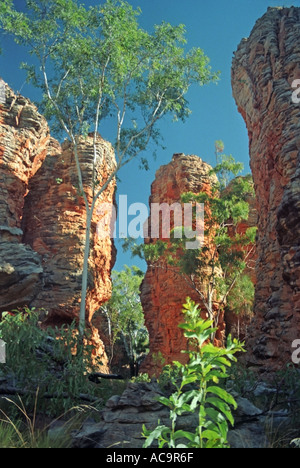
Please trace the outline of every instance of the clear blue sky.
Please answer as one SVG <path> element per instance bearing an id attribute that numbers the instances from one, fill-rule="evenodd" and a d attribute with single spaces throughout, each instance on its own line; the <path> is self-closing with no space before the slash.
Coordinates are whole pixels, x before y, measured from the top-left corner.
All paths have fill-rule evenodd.
<path id="1" fill-rule="evenodd" d="M 245 165 L 245 172 L 249 172 L 248 136 L 244 122 L 237 110 L 232 94 L 230 79 L 232 55 L 243 37 L 248 37 L 255 23 L 266 11 L 269 6 L 300 6 L 300 0 L 288 1 L 282 0 L 136 0 L 128 0 L 135 7 L 140 7 L 142 11 L 139 21 L 143 28 L 151 31 L 154 25 L 166 20 L 174 25 L 184 23 L 187 30 L 188 47 L 201 47 L 210 59 L 213 70 L 221 72 L 219 83 L 193 89 L 188 96 L 193 113 L 185 124 L 166 121 L 161 123 L 161 131 L 164 137 L 165 150 L 159 149 L 156 162 L 151 158 L 151 147 L 148 153 L 150 164 L 150 171 L 146 172 L 138 169 L 138 165 L 133 162 L 120 173 L 121 181 L 118 186 L 118 193 L 128 195 L 129 203 L 137 202 L 148 203 L 151 185 L 157 169 L 170 161 L 174 153 L 196 154 L 210 164 L 214 164 L 214 142 L 218 139 L 224 140 L 226 153 L 231 154 Z M 24 83 L 25 77 L 18 67 L 20 62 L 26 60 L 25 53 L 6 37 L 1 43 L 5 53 L 0 58 L 0 75 L 16 91 L 21 90 L 22 94 L 34 100 L 35 96 L 34 90 Z M 117 241 L 118 255 L 116 269 L 121 270 L 124 264 L 136 264 L 145 269 L 143 264 L 122 253 L 122 249 Z M 101 2 L 101 0 L 81 0 L 85 5 L 92 5 Z M 22 7 L 25 0 L 15 0 L 16 5 Z M 103 132 L 102 137 L 109 139 Z"/>

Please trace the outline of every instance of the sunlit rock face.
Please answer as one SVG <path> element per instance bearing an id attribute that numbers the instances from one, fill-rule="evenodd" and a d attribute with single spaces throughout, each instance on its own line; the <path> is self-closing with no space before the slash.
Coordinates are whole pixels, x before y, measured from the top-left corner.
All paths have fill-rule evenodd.
<path id="1" fill-rule="evenodd" d="M 49 321 L 59 316 L 62 320 L 72 320 L 77 314 L 81 291 L 81 277 L 85 239 L 86 220 L 84 200 L 79 193 L 74 155 L 70 142 L 65 142 L 62 147 L 52 140 L 47 159 L 41 168 L 31 180 L 29 184 L 29 193 L 26 198 L 23 223 L 24 227 L 24 241 L 43 257 L 43 262 L 45 287 L 41 290 L 34 302 L 34 306 L 42 306 L 46 308 L 50 314 Z M 100 198 L 94 212 L 91 248 L 88 297 L 87 302 L 87 320 L 91 321 L 93 314 L 110 296 L 111 290 L 110 271 L 116 259 L 111 237 L 101 238 L 97 235 L 97 225 L 100 220 L 97 210 L 101 203 L 114 203 L 115 182 L 108 189 Z M 79 158 L 82 170 L 85 189 L 89 196 L 90 204 L 92 195 L 91 189 L 93 154 L 93 141 L 91 137 L 80 141 L 79 148 Z M 101 166 L 97 167 L 100 181 L 104 173 L 110 173 L 115 164 L 113 151 L 111 145 L 99 137 L 98 145 L 99 159 Z"/>
<path id="2" fill-rule="evenodd" d="M 142 371 L 151 374 L 158 374 L 164 365 L 175 361 L 186 362 L 188 358 L 187 354 L 182 354 L 182 350 L 186 349 L 187 344 L 182 332 L 177 326 L 185 320 L 182 310 L 187 297 L 191 297 L 195 302 L 201 305 L 199 294 L 192 288 L 187 280 L 179 273 L 177 268 L 169 265 L 164 258 L 156 262 L 148 264 L 148 268 L 141 289 L 141 299 L 150 340 L 150 352 L 142 366 Z M 171 162 L 158 170 L 151 188 L 150 207 L 154 204 L 166 204 L 170 206 L 175 203 L 180 203 L 182 194 L 186 192 L 198 193 L 203 192 L 211 194 L 212 185 L 217 181 L 216 177 L 210 173 L 212 168 L 196 155 L 175 154 Z M 205 291 L 206 285 L 201 275 L 207 276 L 207 271 L 203 271 L 196 274 L 195 285 L 201 291 Z M 220 329 L 216 338 L 216 344 L 221 344 L 225 326 L 223 320 L 223 311 L 221 311 L 219 318 Z M 149 236 L 145 243 L 155 243 L 158 239 L 151 237 L 151 222 L 152 210 L 150 210 L 150 217 L 147 224 Z M 168 239 L 163 239 L 162 224 L 162 219 L 160 223 L 159 238 L 168 241 Z M 204 242 L 208 247 L 212 240 L 207 235 Z M 215 312 L 219 310 L 218 303 L 215 297 L 214 306 Z M 202 307 L 203 317 L 206 317 L 206 310 Z M 171 215 L 171 228 L 173 227 Z M 207 265 L 207 269 L 211 268 Z"/>
<path id="3" fill-rule="evenodd" d="M 293 340 L 300 338 L 300 153 L 300 104 L 292 101 L 292 95 L 296 79 L 300 79 L 300 8 L 269 8 L 266 14 L 258 20 L 249 38 L 242 40 L 234 56 L 232 68 L 232 80 L 233 94 L 240 112 L 245 120 L 249 135 L 250 157 L 257 201 L 258 217 L 258 239 L 257 243 L 258 259 L 256 271 L 257 282 L 255 304 L 255 316 L 249 333 L 248 344 L 248 359 L 250 364 L 259 365 L 269 369 L 276 369 L 291 361 L 292 347 Z"/>
<path id="4" fill-rule="evenodd" d="M 46 161 L 30 182 L 24 210 L 24 242 L 32 247 L 43 259 L 44 285 L 32 303 L 32 305 L 39 308 L 44 307 L 48 312 L 47 323 L 53 325 L 60 323 L 69 323 L 78 318 L 81 290 L 81 282 L 86 230 L 86 213 L 84 201 L 79 191 L 74 153 L 71 144 L 67 141 L 61 146 L 52 140 Z M 86 317 L 95 338 L 97 333 L 92 324 L 93 314 L 111 297 L 111 271 L 116 259 L 114 244 L 108 233 L 107 237 L 100 237 L 97 232 L 97 224 L 102 219 L 98 209 L 103 202 L 114 206 L 115 180 L 97 201 L 92 222 L 91 249 L 89 265 Z M 92 191 L 93 137 L 80 139 L 79 148 L 79 159 L 82 170 L 83 182 L 91 206 L 92 200 Z M 99 136 L 97 144 L 98 160 L 96 172 L 100 184 L 115 167 L 113 147 Z M 101 359 L 103 363 L 108 363 L 104 351 Z"/>
<path id="5" fill-rule="evenodd" d="M 62 146 L 50 136 L 48 124 L 29 100 L 14 94 L 6 84 L 6 102 L 0 103 L 0 311 L 26 306 L 46 309 L 47 313 L 47 323 L 54 326 L 69 323 L 78 317 L 81 293 L 81 278 L 85 237 L 86 219 L 84 202 L 79 190 L 74 153 L 71 144 L 66 141 Z M 115 179 L 97 201 L 92 222 L 91 251 L 89 266 L 86 318 L 92 332 L 92 340 L 105 369 L 108 362 L 102 341 L 97 329 L 92 324 L 93 315 L 111 296 L 111 271 L 115 263 L 116 251 L 108 229 L 107 236 L 98 236 L 97 225 L 103 216 L 98 209 L 102 203 L 115 204 Z M 93 173 L 93 137 L 80 138 L 79 147 L 79 156 L 85 190 L 90 204 L 92 200 L 91 190 Z M 97 161 L 95 175 L 100 184 L 106 181 L 107 177 L 116 166 L 113 147 L 99 136 L 97 142 Z"/>

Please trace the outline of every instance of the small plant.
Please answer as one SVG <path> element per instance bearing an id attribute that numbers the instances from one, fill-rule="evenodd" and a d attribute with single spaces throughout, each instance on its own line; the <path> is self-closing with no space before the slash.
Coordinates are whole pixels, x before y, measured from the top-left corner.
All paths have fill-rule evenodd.
<path id="1" fill-rule="evenodd" d="M 201 319 L 198 306 L 188 298 L 183 311 L 186 318 L 186 322 L 180 325 L 189 341 L 190 351 L 183 351 L 189 354 L 189 363 L 184 365 L 178 362 L 173 362 L 180 376 L 178 382 L 174 379 L 172 383 L 175 384 L 176 389 L 169 398 L 161 396 L 158 401 L 170 409 L 171 428 L 160 424 L 152 431 L 148 430 L 143 425 L 143 435 L 146 439 L 144 448 L 150 447 L 154 441 L 158 441 L 159 448 L 210 448 L 224 448 L 229 447 L 227 437 L 229 424 L 234 425 L 234 419 L 232 413 L 232 408 L 236 409 L 237 405 L 233 397 L 220 386 L 220 381 L 228 378 L 227 368 L 231 367 L 231 362 L 236 361 L 234 354 L 244 351 L 243 345 L 236 340 L 228 339 L 226 348 L 217 348 L 210 342 L 210 338 L 216 330 L 212 327 L 213 321 Z M 194 432 L 176 430 L 176 424 L 179 416 L 198 412 L 198 425 Z"/>
<path id="2" fill-rule="evenodd" d="M 131 382 L 135 383 L 146 382 L 151 382 L 151 379 L 148 373 L 142 373 L 135 377 L 133 377 L 131 378 Z"/>
<path id="3" fill-rule="evenodd" d="M 152 356 L 153 368 L 155 372 L 155 373 L 160 371 L 161 367 L 162 367 L 165 365 L 166 361 L 161 351 L 156 352 L 158 353 L 153 353 Z"/>
<path id="4" fill-rule="evenodd" d="M 40 411 L 45 411 L 48 415 L 56 416 L 81 403 L 84 395 L 84 401 L 97 401 L 97 388 L 88 379 L 87 374 L 99 368 L 93 355 L 93 349 L 86 330 L 84 345 L 79 340 L 76 324 L 65 325 L 60 328 L 54 328 L 41 329 L 39 322 L 39 311 L 26 308 L 23 312 L 17 311 L 13 313 L 3 313 L 0 325 L 0 337 L 6 344 L 6 363 L 1 365 L 0 373 L 7 381 L 11 389 L 15 389 L 15 395 L 22 395 L 22 402 L 29 411 L 33 409 L 36 403 L 35 398 L 36 390 L 39 389 L 39 396 L 38 403 Z"/>

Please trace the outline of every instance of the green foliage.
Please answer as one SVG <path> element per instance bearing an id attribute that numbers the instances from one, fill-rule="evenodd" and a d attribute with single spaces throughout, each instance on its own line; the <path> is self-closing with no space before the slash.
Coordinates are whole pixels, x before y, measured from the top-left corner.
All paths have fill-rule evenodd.
<path id="1" fill-rule="evenodd" d="M 6 342 L 6 363 L 0 366 L 0 374 L 4 375 L 12 385 L 26 393 L 22 398 L 25 407 L 33 408 L 35 404 L 36 391 L 38 391 L 40 409 L 51 415 L 60 415 L 81 401 L 80 394 L 95 394 L 94 388 L 87 378 L 87 372 L 92 372 L 97 365 L 92 355 L 93 347 L 89 345 L 82 346 L 79 342 L 75 324 L 58 328 L 52 328 L 42 329 L 39 325 L 39 315 L 38 311 L 26 309 L 24 313 L 17 312 L 13 314 L 3 313 L 0 325 L 0 338 Z"/>
<path id="2" fill-rule="evenodd" d="M 17 420 L 13 419 L 4 411 L 0 407 L 0 448 L 55 448 L 69 448 L 71 444 L 70 425 L 66 422 L 58 437 L 50 437 L 48 434 L 48 426 L 42 429 L 37 427 L 37 404 L 35 407 L 32 414 L 28 414 L 21 398 L 16 402 L 8 398 L 4 398 L 16 411 L 18 415 Z"/>
<path id="3" fill-rule="evenodd" d="M 66 134 L 73 145 L 78 178 L 79 191 L 83 196 L 87 217 L 87 222 L 83 268 L 79 330 L 82 335 L 85 329 L 86 301 L 92 217 L 96 202 L 123 166 L 141 155 L 151 141 L 157 144 L 159 140 L 158 122 L 165 116 L 172 116 L 174 120 L 185 120 L 191 113 L 185 96 L 193 84 L 201 85 L 217 80 L 217 74 L 211 72 L 209 60 L 201 49 L 195 48 L 186 52 L 185 26 L 172 26 L 166 22 L 156 26 L 152 35 L 140 28 L 138 21 L 140 9 L 134 10 L 130 4 L 123 0 L 109 0 L 97 6 L 86 8 L 75 0 L 26 0 L 26 13 L 17 12 L 10 0 L 5 0 L 0 19 L 0 27 L 14 36 L 17 43 L 27 47 L 33 58 L 30 64 L 22 64 L 27 72 L 28 81 L 41 90 L 43 98 L 41 108 L 45 116 L 52 125 L 52 131 Z M 107 118 L 110 122 L 110 128 L 114 128 L 116 134 L 114 145 L 117 162 L 116 167 L 100 181 L 95 163 L 98 155 L 97 140 L 100 124 Z M 91 180 L 92 203 L 85 190 L 78 152 L 78 135 L 86 137 L 90 132 L 93 136 L 94 161 Z M 147 159 L 142 156 L 141 165 L 147 168 Z"/>
<path id="4" fill-rule="evenodd" d="M 111 299 L 102 307 L 102 312 L 105 313 L 108 323 L 108 335 L 110 338 L 110 357 L 112 362 L 116 342 L 121 340 L 125 348 L 129 364 L 131 365 L 132 369 L 136 367 L 142 357 L 148 350 L 149 339 L 148 332 L 145 326 L 143 311 L 140 300 L 140 286 L 144 276 L 143 272 L 137 267 L 133 266 L 131 267 L 125 266 L 123 271 L 119 272 L 115 271 L 112 272 L 113 287 Z"/>
<path id="5" fill-rule="evenodd" d="M 252 247 L 255 243 L 256 227 L 249 228 L 245 233 L 239 234 L 236 230 L 238 223 L 249 218 L 249 197 L 254 195 L 253 181 L 250 176 L 232 178 L 240 172 L 242 165 L 234 160 L 232 156 L 228 157 L 221 154 L 219 164 L 210 172 L 216 176 L 216 181 L 210 193 L 203 192 L 196 194 L 190 192 L 181 194 L 181 203 L 192 203 L 195 217 L 195 203 L 204 204 L 204 244 L 198 249 L 187 249 L 184 231 L 178 233 L 178 227 L 171 234 L 170 242 L 166 242 L 159 239 L 154 243 L 139 245 L 127 240 L 125 244 L 125 250 L 131 248 L 132 254 L 144 259 L 154 267 L 159 267 L 161 261 L 182 276 L 189 286 L 193 288 L 199 295 L 199 299 L 206 310 L 210 319 L 216 319 L 213 308 L 213 301 L 218 300 L 221 309 L 228 301 L 235 306 L 235 312 L 244 311 L 245 307 L 249 310 L 253 304 L 254 290 L 244 272 L 246 267 L 250 267 L 249 257 L 251 258 Z M 220 152 L 224 150 L 224 143 L 219 140 L 216 144 L 216 151 Z M 204 288 L 199 288 L 196 280 L 200 272 Z M 237 300 L 238 294 L 245 295 L 240 308 Z M 225 188 L 230 179 L 230 187 Z"/>
<path id="6" fill-rule="evenodd" d="M 243 313 L 244 316 L 252 316 L 253 312 L 254 300 L 255 288 L 253 283 L 251 279 L 248 275 L 240 274 L 237 279 L 227 298 L 227 306 L 229 310 L 233 311 L 237 314 Z"/>
<path id="7" fill-rule="evenodd" d="M 227 187 L 229 183 L 232 178 L 237 176 L 239 173 L 243 171 L 244 167 L 242 163 L 236 162 L 232 155 L 227 155 L 223 153 L 225 146 L 221 140 L 217 140 L 215 144 L 216 165 L 212 172 L 218 176 L 219 181 L 218 188 L 222 190 Z"/>
<path id="8" fill-rule="evenodd" d="M 155 26 L 152 35 L 139 27 L 138 20 L 142 10 L 132 8 L 128 2 L 121 0 L 108 0 L 100 5 L 86 8 L 75 0 L 27 0 L 26 14 L 12 9 L 12 2 L 6 0 L 0 25 L 15 37 L 17 42 L 28 47 L 31 54 L 38 59 L 38 64 L 23 64 L 28 73 L 28 80 L 41 89 L 44 95 L 43 108 L 46 117 L 52 120 L 54 129 L 67 131 L 68 135 L 82 135 L 95 130 L 95 125 L 108 117 L 115 118 L 116 139 L 115 150 L 123 165 L 146 148 L 151 138 L 157 142 L 158 132 L 155 124 L 165 115 L 170 114 L 175 119 L 184 120 L 191 113 L 185 95 L 192 84 L 197 83 L 201 85 L 217 79 L 217 74 L 211 72 L 208 59 L 200 48 L 195 48 L 186 52 L 186 33 L 184 25 L 173 26 L 166 22 Z M 126 115 L 129 124 L 124 125 Z"/>
<path id="9" fill-rule="evenodd" d="M 15 31 L 17 34 L 26 35 L 29 33 L 28 26 L 25 15 L 21 12 L 15 11 L 14 6 L 13 0 L 1 0 L 0 5 L 0 28 L 9 31 Z M 2 53 L 2 49 L 0 47 L 0 53 Z"/>
<path id="10" fill-rule="evenodd" d="M 153 353 L 152 356 L 153 370 L 155 374 L 157 370 L 159 371 L 164 364 L 165 364 L 166 360 L 161 351 L 156 352 L 158 353 Z"/>
<path id="11" fill-rule="evenodd" d="M 146 382 L 148 383 L 151 382 L 151 378 L 150 378 L 148 373 L 142 373 L 137 376 L 135 378 L 135 376 L 131 378 L 131 382 L 135 383 Z"/>
<path id="12" fill-rule="evenodd" d="M 253 182 L 249 176 L 244 178 L 240 177 L 234 179 L 229 187 L 220 192 L 218 190 L 226 185 L 224 181 L 229 181 L 232 175 L 236 175 L 239 165 L 230 156 L 230 162 L 224 160 L 213 170 L 216 174 L 221 173 L 218 184 L 211 194 L 203 193 L 197 194 L 187 193 L 182 196 L 182 201 L 204 203 L 205 207 L 205 235 L 212 240 L 209 247 L 205 246 L 198 250 L 184 250 L 179 265 L 182 273 L 190 276 L 204 270 L 207 265 L 209 269 L 207 273 L 207 293 L 201 298 L 208 310 L 210 317 L 212 317 L 211 308 L 211 298 L 216 297 L 221 304 L 225 305 L 228 300 L 235 306 L 235 311 L 242 310 L 236 299 L 238 291 L 244 298 L 244 303 L 251 307 L 253 303 L 254 293 L 254 287 L 250 285 L 251 281 L 244 273 L 245 267 L 250 266 L 248 262 L 251 257 L 251 244 L 255 244 L 256 227 L 248 228 L 244 234 L 239 234 L 236 229 L 238 223 L 249 218 L 249 196 L 253 195 Z"/>
<path id="13" fill-rule="evenodd" d="M 234 399 L 219 383 L 228 378 L 227 369 L 231 367 L 231 363 L 236 361 L 235 353 L 243 351 L 243 345 L 229 336 L 226 349 L 216 348 L 209 340 L 214 331 L 211 321 L 201 319 L 198 308 L 189 298 L 183 309 L 186 319 L 185 323 L 180 325 L 189 341 L 190 350 L 185 352 L 189 354 L 189 363 L 185 365 L 178 362 L 172 363 L 177 370 L 177 376 L 171 382 L 177 387 L 170 397 L 163 397 L 159 398 L 160 403 L 169 408 L 170 412 L 171 428 L 159 424 L 153 431 L 148 431 L 144 425 L 143 434 L 146 439 L 144 447 L 150 447 L 154 441 L 158 442 L 160 448 L 223 448 L 228 447 L 227 435 L 229 426 L 234 424 L 234 419 L 232 413 L 232 408 L 236 409 L 237 405 Z M 198 426 L 194 433 L 189 431 L 176 430 L 176 424 L 180 416 L 185 416 L 190 413 L 198 413 Z"/>

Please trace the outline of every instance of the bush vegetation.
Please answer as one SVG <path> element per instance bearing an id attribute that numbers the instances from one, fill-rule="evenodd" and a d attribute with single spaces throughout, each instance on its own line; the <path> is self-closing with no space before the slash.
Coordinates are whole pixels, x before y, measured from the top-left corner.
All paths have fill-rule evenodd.
<path id="1" fill-rule="evenodd" d="M 227 369 L 231 367 L 232 361 L 236 361 L 235 354 L 243 351 L 243 345 L 229 336 L 226 348 L 217 348 L 210 342 L 210 338 L 214 334 L 213 321 L 201 319 L 198 306 L 188 298 L 183 311 L 187 320 L 180 326 L 189 342 L 189 351 L 183 351 L 189 354 L 189 364 L 182 364 L 178 362 L 173 363 L 176 370 L 176 377 L 171 380 L 176 390 L 168 397 L 160 397 L 158 401 L 170 409 L 171 428 L 160 424 L 152 431 L 148 431 L 144 425 L 143 433 L 146 438 L 145 448 L 151 446 L 154 441 L 158 441 L 159 448 L 223 448 L 228 447 L 227 437 L 229 424 L 235 424 L 231 409 L 237 407 L 235 400 L 219 383 L 229 377 Z M 176 424 L 179 417 L 190 413 L 198 413 L 198 426 L 194 432 L 176 430 Z"/>
<path id="2" fill-rule="evenodd" d="M 56 417 L 69 410 L 73 407 L 83 402 L 96 403 L 99 397 L 97 387 L 90 382 L 88 378 L 89 373 L 97 370 L 99 363 L 93 354 L 93 346 L 88 343 L 88 330 L 86 334 L 86 343 L 84 347 L 80 343 L 75 323 L 57 328 L 41 328 L 39 321 L 39 311 L 26 309 L 22 312 L 2 314 L 2 320 L 0 324 L 0 337 L 6 344 L 6 363 L 0 366 L 0 377 L 4 383 L 2 393 L 15 394 L 22 397 L 22 401 L 27 410 L 32 412 L 38 403 L 38 410 L 44 412 L 49 416 Z M 38 402 L 35 401 L 38 392 Z"/>

